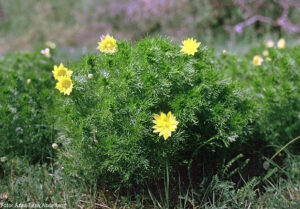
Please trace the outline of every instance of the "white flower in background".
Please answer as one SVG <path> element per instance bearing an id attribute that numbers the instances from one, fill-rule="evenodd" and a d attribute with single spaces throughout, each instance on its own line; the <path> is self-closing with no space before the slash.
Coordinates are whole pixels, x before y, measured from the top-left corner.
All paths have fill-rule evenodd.
<path id="1" fill-rule="evenodd" d="M 230 142 L 234 142 L 238 137 L 238 135 L 234 134 L 236 135 L 230 136 L 228 138 L 229 143 Z"/>
<path id="2" fill-rule="evenodd" d="M 274 42 L 272 40 L 268 40 L 267 42 L 266 40 L 266 45 L 269 49 L 270 48 L 274 47 Z"/>
<path id="3" fill-rule="evenodd" d="M 90 79 L 93 78 L 93 74 L 88 74 L 88 78 Z"/>
<path id="4" fill-rule="evenodd" d="M 6 192 L 2 195 L 0 195 L 0 199 L 4 199 L 4 200 L 8 199 L 8 192 Z M 0 206 L 2 204 L 1 202 Z"/>
<path id="5" fill-rule="evenodd" d="M 50 49 L 48 48 L 44 48 L 46 49 L 41 50 L 41 54 L 42 54 L 49 58 L 51 56 L 50 53 Z"/>
<path id="6" fill-rule="evenodd" d="M 53 149 L 57 149 L 58 147 L 59 146 L 55 143 L 53 143 L 52 146 Z"/>
<path id="7" fill-rule="evenodd" d="M 2 157 L 1 156 L 0 161 L 3 162 L 7 161 L 7 157 Z"/>
<path id="8" fill-rule="evenodd" d="M 221 52 L 224 54 L 228 53 L 227 52 L 225 49 Z"/>
<path id="9" fill-rule="evenodd" d="M 27 79 L 26 83 L 27 81 L 27 84 L 29 84 L 31 83 L 31 79 Z"/>
<path id="10" fill-rule="evenodd" d="M 45 45 L 51 48 L 51 49 L 55 49 L 56 48 L 56 44 L 54 42 L 48 41 L 44 43 L 46 44 Z"/>

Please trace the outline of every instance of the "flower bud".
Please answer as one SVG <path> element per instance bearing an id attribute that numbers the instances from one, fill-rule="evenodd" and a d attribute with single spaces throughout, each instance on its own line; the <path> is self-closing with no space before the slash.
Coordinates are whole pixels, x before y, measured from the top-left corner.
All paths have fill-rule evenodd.
<path id="1" fill-rule="evenodd" d="M 7 161 L 7 157 L 2 157 L 1 156 L 0 161 L 3 162 Z"/>
<path id="2" fill-rule="evenodd" d="M 53 149 L 57 149 L 58 147 L 59 146 L 55 143 L 53 143 L 52 146 Z"/>

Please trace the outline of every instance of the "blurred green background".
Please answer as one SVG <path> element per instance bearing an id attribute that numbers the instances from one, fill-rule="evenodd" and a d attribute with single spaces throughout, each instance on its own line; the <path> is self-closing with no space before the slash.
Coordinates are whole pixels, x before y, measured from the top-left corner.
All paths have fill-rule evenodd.
<path id="1" fill-rule="evenodd" d="M 0 54 L 17 50 L 28 50 L 49 40 L 55 42 L 59 46 L 58 57 L 70 56 L 69 58 L 76 59 L 87 50 L 94 50 L 101 35 L 108 33 L 119 39 L 136 40 L 146 36 L 151 36 L 155 34 L 166 35 L 178 42 L 187 37 L 194 37 L 208 45 L 221 49 L 225 49 L 237 52 L 245 52 L 248 45 L 258 45 L 262 41 L 269 39 L 278 40 L 279 37 L 285 37 L 290 44 L 299 41 L 300 28 L 299 24 L 300 14 L 300 1 L 296 0 L 50 0 L 0 0 Z M 248 20 L 252 23 L 241 29 L 238 24 L 242 23 Z"/>

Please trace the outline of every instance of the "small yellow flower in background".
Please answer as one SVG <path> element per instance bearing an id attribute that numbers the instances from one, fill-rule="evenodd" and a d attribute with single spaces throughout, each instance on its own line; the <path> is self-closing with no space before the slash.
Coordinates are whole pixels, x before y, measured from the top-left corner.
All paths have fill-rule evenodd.
<path id="1" fill-rule="evenodd" d="M 281 38 L 277 43 L 277 47 L 280 49 L 286 48 L 285 47 L 286 43 L 285 39 Z"/>
<path id="2" fill-rule="evenodd" d="M 269 57 L 266 58 L 267 61 L 271 61 L 272 59 Z"/>
<path id="3" fill-rule="evenodd" d="M 224 54 L 228 53 L 227 52 L 225 49 L 221 52 Z"/>
<path id="4" fill-rule="evenodd" d="M 29 84 L 31 83 L 31 79 L 27 79 L 26 83 L 27 81 L 27 84 Z"/>
<path id="5" fill-rule="evenodd" d="M 153 120 L 153 124 L 154 122 L 155 126 L 153 126 L 154 131 L 152 132 L 156 133 L 159 133 L 159 136 L 163 136 L 165 140 L 169 137 L 171 136 L 171 132 L 176 130 L 177 126 L 179 122 L 175 120 L 177 119 L 176 118 L 170 111 L 167 115 L 164 113 L 159 114 L 161 115 L 155 114 L 154 116 L 155 120 Z"/>
<path id="6" fill-rule="evenodd" d="M 50 53 L 50 49 L 48 48 L 44 48 L 46 49 L 41 50 L 41 54 L 42 54 L 49 58 L 51 56 Z"/>
<path id="7" fill-rule="evenodd" d="M 269 52 L 266 50 L 263 51 L 263 56 L 265 56 L 265 57 L 269 56 Z"/>
<path id="8" fill-rule="evenodd" d="M 54 76 L 55 79 L 58 80 L 59 80 L 59 78 L 63 76 L 68 76 L 69 78 L 72 74 L 72 71 L 69 70 L 61 63 L 58 68 L 55 64 L 54 69 L 52 72 Z"/>
<path id="9" fill-rule="evenodd" d="M 104 38 L 104 36 L 100 39 L 100 43 L 99 41 L 98 44 L 97 50 L 98 48 L 101 52 L 106 53 L 112 54 L 116 52 L 117 48 L 117 43 L 115 39 L 111 36 L 108 33 Z"/>
<path id="10" fill-rule="evenodd" d="M 70 95 L 70 94 L 72 91 L 73 86 L 71 78 L 68 76 L 61 76 L 58 81 L 56 85 L 56 88 L 62 93 L 64 93 L 64 95 Z"/>
<path id="11" fill-rule="evenodd" d="M 274 42 L 272 40 L 268 40 L 267 42 L 266 40 L 266 45 L 269 49 L 270 48 L 274 47 Z"/>
<path id="12" fill-rule="evenodd" d="M 260 66 L 262 64 L 263 60 L 261 56 L 257 55 L 253 57 L 253 64 L 256 66 Z"/>
<path id="13" fill-rule="evenodd" d="M 44 43 L 46 44 L 45 45 L 51 48 L 51 49 L 55 49 L 56 48 L 56 44 L 54 42 L 48 41 Z"/>
<path id="14" fill-rule="evenodd" d="M 198 42 L 192 38 L 188 38 L 187 40 L 182 41 L 181 52 L 182 52 L 189 55 L 193 55 L 198 51 L 197 49 L 200 45 L 202 43 Z"/>

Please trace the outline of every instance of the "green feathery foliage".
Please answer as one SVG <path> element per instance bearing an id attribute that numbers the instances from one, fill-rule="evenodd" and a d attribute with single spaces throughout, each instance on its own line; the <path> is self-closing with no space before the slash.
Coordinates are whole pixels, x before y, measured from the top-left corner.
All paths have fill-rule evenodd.
<path id="1" fill-rule="evenodd" d="M 137 183 L 141 184 L 162 178 L 167 164 L 171 173 L 180 168 L 186 169 L 188 163 L 199 157 L 200 148 L 204 146 L 206 154 L 213 153 L 217 147 L 228 147 L 232 141 L 246 141 L 245 137 L 249 132 L 248 123 L 252 116 L 251 104 L 235 84 L 222 78 L 216 69 L 213 59 L 214 51 L 202 46 L 194 56 L 189 56 L 182 53 L 179 46 L 168 39 L 157 37 L 152 39 L 147 38 L 137 42 L 135 46 L 131 46 L 129 42 L 118 41 L 118 51 L 111 55 L 100 54 L 84 56 L 80 62 L 67 66 L 73 73 L 72 78 L 74 86 L 71 96 L 63 96 L 63 106 L 65 113 L 62 124 L 70 123 L 67 127 L 63 126 L 65 135 L 60 142 L 66 145 L 60 156 L 66 171 L 73 175 L 77 175 L 92 178 L 99 178 L 102 183 L 112 186 L 130 186 Z M 177 130 L 166 140 L 152 132 L 154 114 L 164 113 L 173 112 L 179 122 Z M 205 152 L 200 155 L 205 157 Z"/>
<path id="2" fill-rule="evenodd" d="M 254 130 L 257 138 L 264 140 L 269 144 L 283 145 L 300 135 L 300 61 L 300 46 L 291 48 L 281 49 L 274 48 L 266 49 L 264 45 L 259 48 L 255 48 L 251 50 L 244 56 L 238 56 L 230 54 L 221 55 L 220 64 L 220 70 L 226 75 L 234 80 L 238 80 L 247 91 L 254 102 L 256 111 Z M 263 56 L 264 61 L 261 66 L 254 66 L 252 63 L 252 57 L 255 55 L 261 55 L 264 50 L 268 50 L 269 54 L 268 58 Z"/>
<path id="3" fill-rule="evenodd" d="M 9 54 L 1 58 L 0 63 L 0 85 L 1 83 L 0 95 L 0 156 L 8 159 L 16 156 L 28 158 L 32 162 L 40 162 L 46 160 L 46 157 L 50 155 L 51 149 L 51 144 L 54 140 L 55 134 L 54 126 L 53 103 L 54 82 L 52 79 L 51 71 L 53 67 L 53 60 L 46 57 L 38 52 L 34 53 L 22 52 L 24 53 L 17 53 Z"/>

